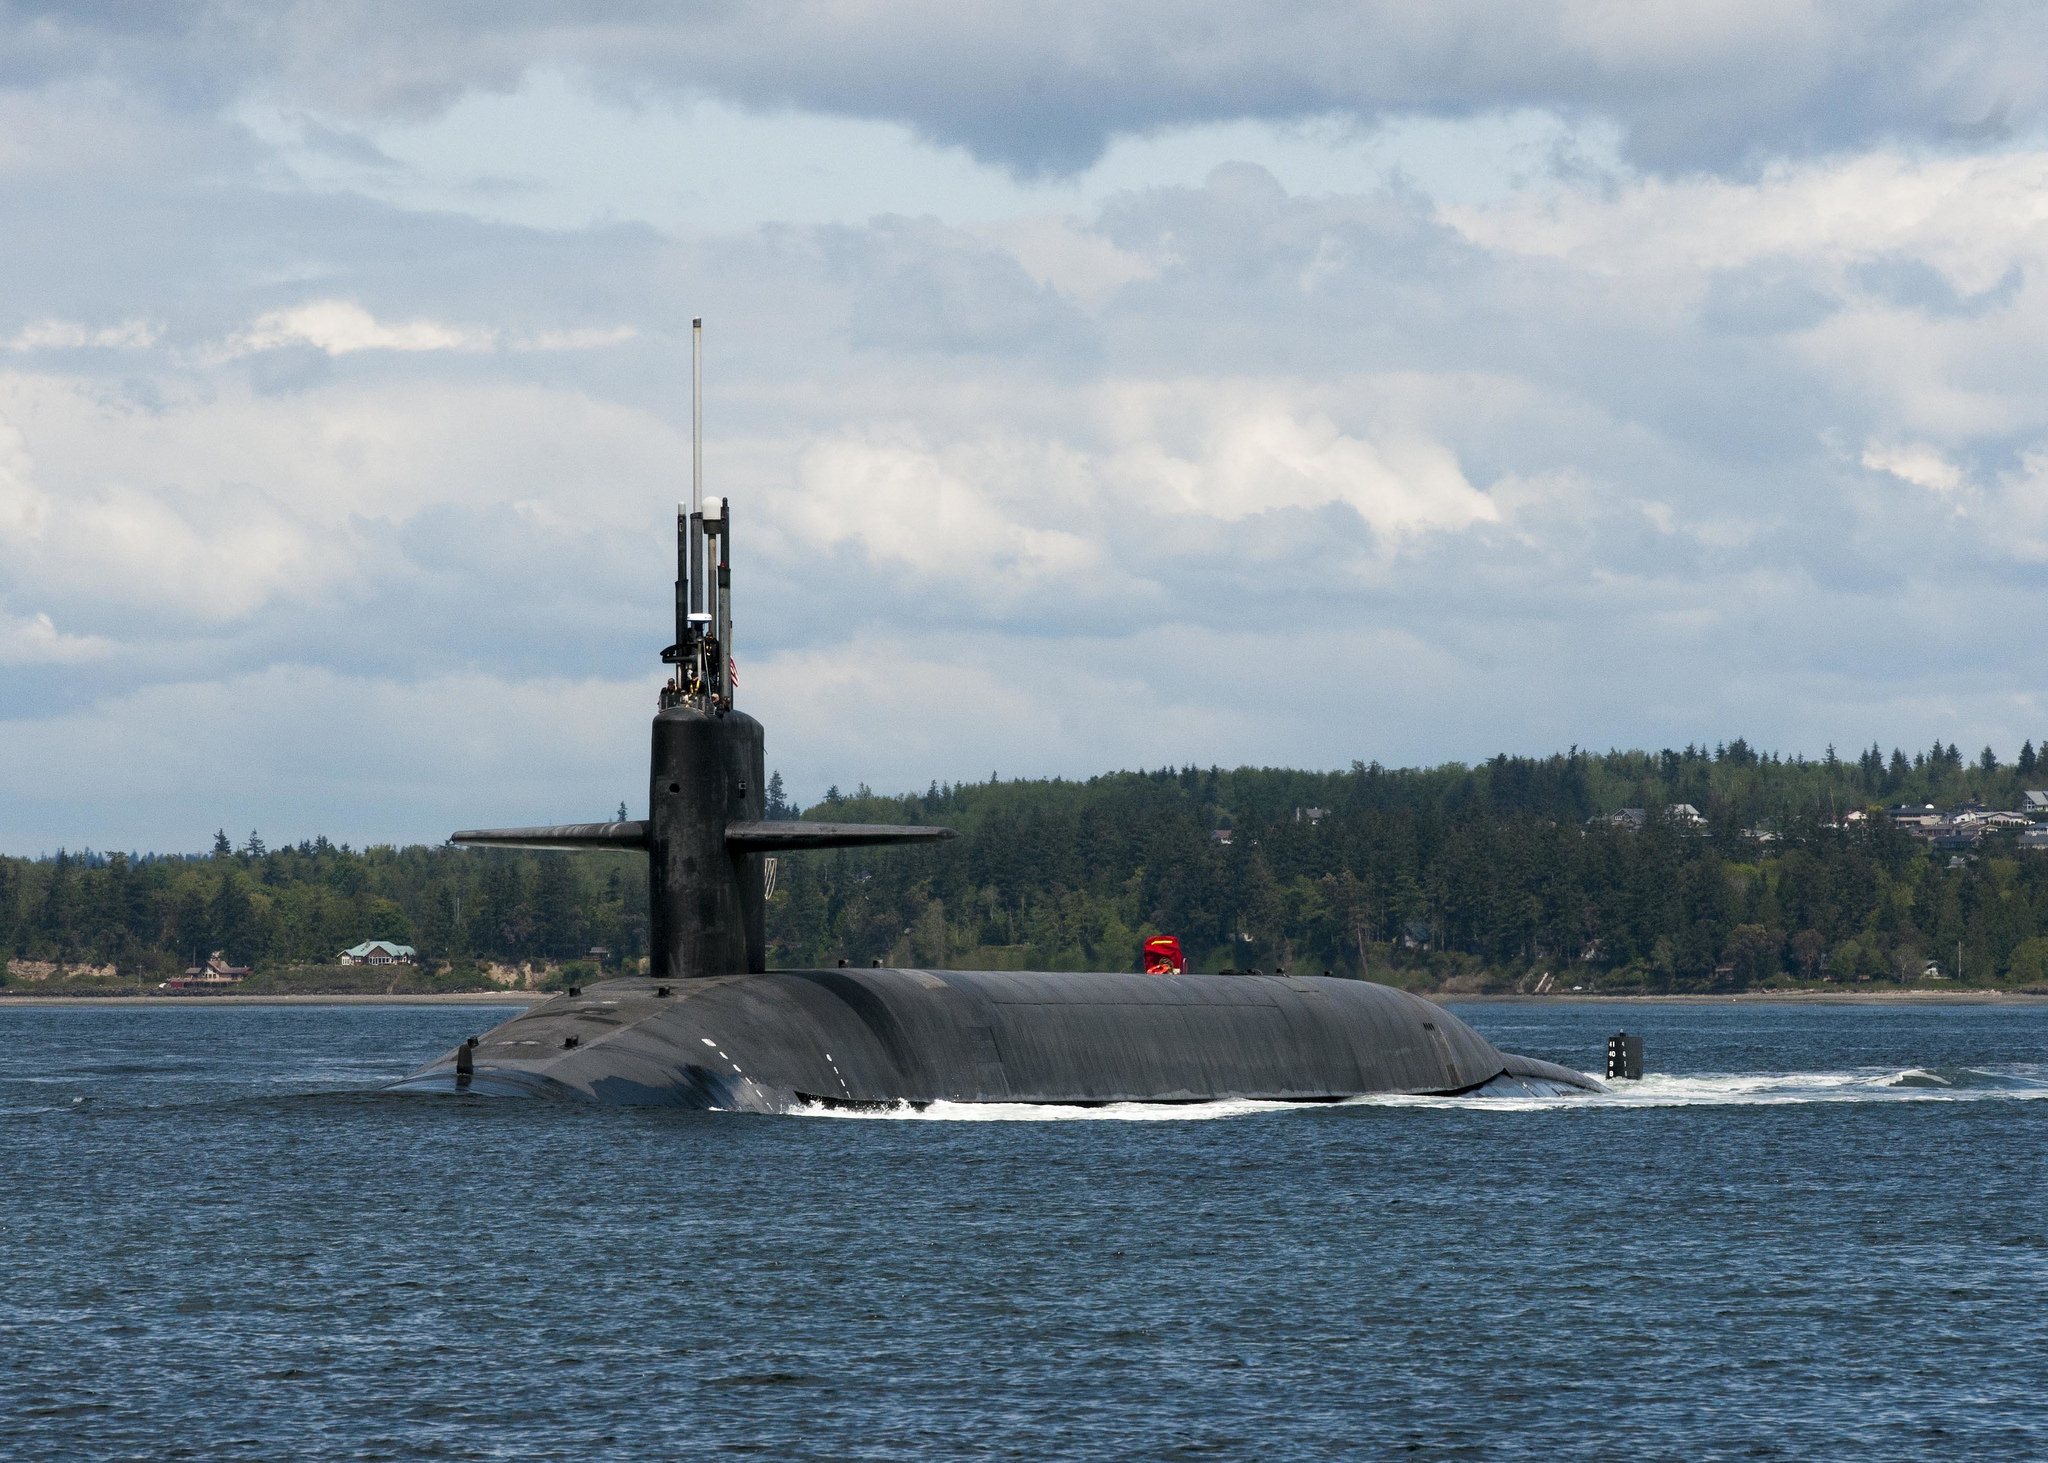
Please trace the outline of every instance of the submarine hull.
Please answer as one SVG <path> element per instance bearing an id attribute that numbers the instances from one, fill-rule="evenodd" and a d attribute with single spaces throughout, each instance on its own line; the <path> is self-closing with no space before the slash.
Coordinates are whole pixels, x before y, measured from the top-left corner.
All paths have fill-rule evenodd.
<path id="1" fill-rule="evenodd" d="M 861 1108 L 939 1102 L 1074 1105 L 1193 1102 L 1230 1098 L 1306 1102 L 1382 1093 L 1449 1094 L 1501 1085 L 1533 1091 L 1600 1090 L 1601 1083 L 1564 1067 L 1500 1052 L 1462 1021 L 1421 998 L 1370 982 L 1310 977 L 958 971 L 887 968 L 777 971 L 672 981 L 632 977 L 598 983 L 531 1009 L 397 1083 L 398 1090 L 553 1096 L 622 1104 L 777 1113 L 815 1105 Z"/>

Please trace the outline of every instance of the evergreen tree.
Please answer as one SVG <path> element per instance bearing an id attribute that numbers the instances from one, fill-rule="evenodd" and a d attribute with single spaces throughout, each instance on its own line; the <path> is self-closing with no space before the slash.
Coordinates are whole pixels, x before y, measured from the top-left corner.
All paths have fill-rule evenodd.
<path id="1" fill-rule="evenodd" d="M 532 903 L 532 918 L 534 941 L 542 955 L 561 958 L 581 953 L 588 946 L 579 939 L 581 932 L 577 909 L 577 891 L 572 856 L 555 852 L 540 859 Z"/>
<path id="2" fill-rule="evenodd" d="M 488 953 L 516 959 L 528 953 L 528 941 L 533 922 L 528 911 L 523 861 L 508 851 L 491 850 L 484 854 L 484 871 L 481 909 L 473 927 L 478 948 Z"/>
<path id="3" fill-rule="evenodd" d="M 61 963 L 73 958 L 75 943 L 74 921 L 76 913 L 74 863 L 64 850 L 60 849 L 50 869 L 44 888 L 40 921 L 42 935 L 55 959 Z"/>
<path id="4" fill-rule="evenodd" d="M 234 870 L 223 874 L 207 913 L 207 923 L 212 943 L 232 964 L 251 964 L 257 954 L 252 904 L 240 877 Z M 210 952 L 198 951 L 202 959 Z"/>

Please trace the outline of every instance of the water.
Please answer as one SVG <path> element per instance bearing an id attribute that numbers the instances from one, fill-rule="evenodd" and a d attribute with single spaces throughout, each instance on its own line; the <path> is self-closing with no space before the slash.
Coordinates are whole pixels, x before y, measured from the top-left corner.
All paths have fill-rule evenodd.
<path id="1" fill-rule="evenodd" d="M 24 1458 L 613 1458 L 752 1453 L 773 1459 L 968 1458 L 2022 1458 L 2048 1454 L 2038 1383 L 2048 1279 L 2048 1009 L 1702 1006 L 1460 1006 L 1459 1013 L 1504 1046 L 1591 1067 L 1618 1024 L 1644 1034 L 1649 1078 L 1612 1099 L 1391 1101 L 1277 1110 L 1267 1106 L 749 1117 L 379 1094 L 375 1086 L 499 1018 L 472 1008 L 0 1009 L 0 1454 Z"/>

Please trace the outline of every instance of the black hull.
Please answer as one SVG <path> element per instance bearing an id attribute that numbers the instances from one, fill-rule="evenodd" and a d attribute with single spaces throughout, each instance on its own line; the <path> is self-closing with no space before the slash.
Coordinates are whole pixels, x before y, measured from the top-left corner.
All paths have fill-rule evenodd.
<path id="1" fill-rule="evenodd" d="M 1569 1069 L 1499 1051 L 1455 1017 L 1427 1001 L 1381 985 L 1329 978 L 909 970 L 892 968 L 783 971 L 660 982 L 637 978 L 607 981 L 538 1006 L 479 1038 L 463 1073 L 455 1051 L 397 1083 L 399 1090 L 560 1096 L 618 1104 L 775 1113 L 814 1104 L 854 1109 L 939 1102 L 1086 1105 L 1212 1101 L 1227 1098 L 1315 1103 L 1371 1094 L 1452 1094 L 1505 1080 L 1542 1090 L 1600 1090 L 1600 1083 Z"/>

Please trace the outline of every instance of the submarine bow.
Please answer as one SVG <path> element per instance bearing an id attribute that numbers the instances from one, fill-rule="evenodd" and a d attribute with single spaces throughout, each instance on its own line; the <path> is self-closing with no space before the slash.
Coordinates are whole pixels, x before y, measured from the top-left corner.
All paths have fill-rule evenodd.
<path id="1" fill-rule="evenodd" d="M 1410 994 L 1364 981 L 1296 976 L 853 969 L 766 970 L 762 857 L 784 851 L 941 842 L 951 829 L 765 819 L 763 726 L 734 706 L 738 677 L 731 655 L 731 511 L 726 499 L 703 500 L 699 448 L 690 504 L 678 506 L 674 642 L 661 653 L 671 670 L 653 720 L 645 820 L 463 831 L 450 841 L 468 847 L 644 850 L 649 874 L 650 974 L 600 982 L 536 1007 L 430 1063 L 396 1085 L 403 1090 L 576 1097 L 606 1102 L 757 1111 L 942 1102 L 1069 1104 L 1208 1101 L 1223 1098 L 1329 1101 L 1377 1093 L 1598 1090 L 1601 1083 L 1565 1067 L 1501 1052 L 1449 1012 Z"/>

